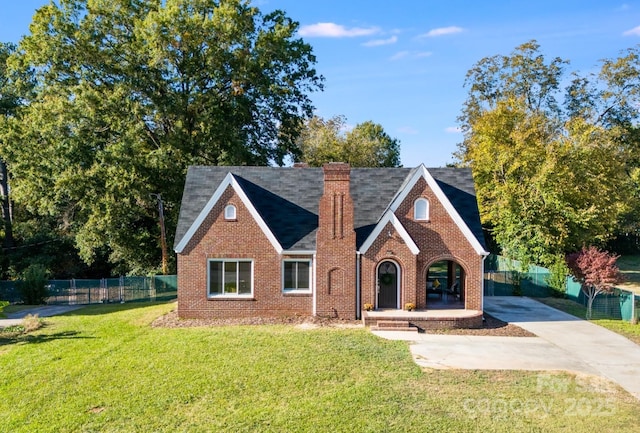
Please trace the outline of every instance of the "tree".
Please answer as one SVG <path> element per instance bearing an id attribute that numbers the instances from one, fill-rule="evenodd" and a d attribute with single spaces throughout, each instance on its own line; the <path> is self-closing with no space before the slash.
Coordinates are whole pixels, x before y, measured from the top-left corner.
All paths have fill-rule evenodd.
<path id="1" fill-rule="evenodd" d="M 327 120 L 320 117 L 315 116 L 306 122 L 298 140 L 298 144 L 301 153 L 298 157 L 299 161 L 305 162 L 312 166 L 318 167 L 327 162 L 347 162 L 356 167 L 396 167 L 400 165 L 400 145 L 398 140 L 390 137 L 384 130 L 382 126 L 371 121 L 367 121 L 357 125 L 351 130 L 344 132 L 347 128 L 345 116 L 335 116 Z"/>
<path id="2" fill-rule="evenodd" d="M 611 115 L 596 115 L 598 104 L 606 105 L 606 93 L 595 99 L 590 80 L 576 76 L 567 89 L 567 98 L 562 98 L 560 86 L 565 60 L 556 58 L 547 63 L 537 44 L 533 41 L 517 47 L 510 56 L 496 56 L 481 60 L 469 71 L 465 84 L 471 88 L 460 119 L 465 136 L 457 155 L 461 163 L 472 167 L 483 224 L 491 229 L 504 254 L 527 265 L 533 263 L 551 266 L 582 245 L 595 242 L 603 243 L 616 232 L 622 217 L 630 212 L 633 181 L 629 159 L 631 144 L 614 125 L 623 125 L 623 115 L 632 118 L 637 115 L 631 110 L 621 110 L 616 123 Z M 565 109 L 558 104 L 558 99 L 565 99 Z M 608 122 L 597 121 L 606 117 Z"/>
<path id="3" fill-rule="evenodd" d="M 16 48 L 14 44 L 0 43 L 0 192 L 1 210 L 4 232 L 3 246 L 8 249 L 14 245 L 11 205 L 9 194 L 9 177 L 3 151 L 4 145 L 3 135 L 6 131 L 7 122 L 9 118 L 15 116 L 21 105 L 21 100 L 20 93 L 16 87 L 14 82 L 14 78 L 8 68 L 7 61 L 10 55 L 14 53 Z"/>
<path id="4" fill-rule="evenodd" d="M 163 195 L 166 229 L 171 244 L 187 166 L 194 164 L 282 164 L 285 156 L 297 153 L 296 138 L 303 120 L 312 114 L 312 105 L 307 93 L 322 89 L 322 79 L 313 68 L 316 60 L 309 45 L 296 36 L 298 25 L 279 10 L 265 15 L 242 0 L 59 0 L 36 11 L 29 34 L 9 61 L 15 70 L 35 69 L 38 86 L 21 119 L 11 122 L 11 138 L 6 157 L 13 180 L 13 197 L 34 214 L 56 216 L 62 230 L 72 235 L 83 259 L 90 263 L 105 246 L 117 272 L 152 272 L 160 262 L 160 231 L 153 193 Z"/>
<path id="5" fill-rule="evenodd" d="M 601 250 L 593 246 L 587 247 L 583 247 L 581 251 L 567 255 L 567 264 L 575 280 L 581 284 L 581 289 L 587 298 L 587 309 L 586 318 L 591 320 L 592 314 L 592 304 L 597 295 L 601 293 L 612 293 L 614 285 L 622 281 L 622 276 L 616 263 L 619 256 Z"/>

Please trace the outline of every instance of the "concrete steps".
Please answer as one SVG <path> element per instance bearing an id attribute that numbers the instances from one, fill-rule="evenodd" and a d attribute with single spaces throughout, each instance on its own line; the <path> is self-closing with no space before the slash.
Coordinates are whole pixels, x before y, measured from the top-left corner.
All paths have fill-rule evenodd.
<path id="1" fill-rule="evenodd" d="M 376 326 L 371 326 L 371 331 L 393 331 L 418 332 L 418 328 L 410 325 L 409 321 L 391 320 L 378 320 Z"/>

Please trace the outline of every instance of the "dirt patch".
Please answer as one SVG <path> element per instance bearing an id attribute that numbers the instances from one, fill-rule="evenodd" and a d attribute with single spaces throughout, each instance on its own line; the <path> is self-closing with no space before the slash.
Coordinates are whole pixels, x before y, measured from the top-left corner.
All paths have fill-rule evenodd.
<path id="1" fill-rule="evenodd" d="M 331 318 L 300 316 L 289 316 L 262 318 L 261 317 L 249 318 L 180 319 L 174 310 L 152 321 L 152 327 L 177 328 L 201 327 L 239 326 L 264 325 L 291 325 L 301 329 L 311 329 L 328 327 L 339 328 L 363 328 L 362 321 Z M 479 329 L 430 330 L 426 333 L 460 335 L 478 335 L 524 337 L 531 337 L 535 335 L 515 325 L 501 321 L 485 313 L 484 327 Z"/>

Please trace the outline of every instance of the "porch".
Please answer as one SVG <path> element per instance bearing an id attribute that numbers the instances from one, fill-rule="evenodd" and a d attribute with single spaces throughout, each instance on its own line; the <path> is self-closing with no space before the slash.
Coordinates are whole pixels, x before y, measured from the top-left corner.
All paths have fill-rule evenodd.
<path id="1" fill-rule="evenodd" d="M 481 328 L 483 325 L 483 312 L 476 310 L 468 310 L 453 307 L 449 304 L 448 308 L 443 304 L 440 308 L 432 308 L 424 310 L 418 310 L 410 311 L 394 309 L 380 309 L 372 311 L 362 311 L 362 319 L 364 326 L 373 327 L 378 330 L 411 330 L 424 331 L 430 329 L 448 329 L 471 328 Z"/>

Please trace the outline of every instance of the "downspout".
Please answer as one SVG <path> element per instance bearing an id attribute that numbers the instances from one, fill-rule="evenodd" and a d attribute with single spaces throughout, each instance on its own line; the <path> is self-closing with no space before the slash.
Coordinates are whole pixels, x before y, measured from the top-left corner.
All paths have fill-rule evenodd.
<path id="1" fill-rule="evenodd" d="M 361 290 L 360 275 L 361 271 L 360 267 L 361 261 L 361 254 L 358 250 L 356 253 L 356 318 L 357 320 L 361 319 Z"/>
<path id="2" fill-rule="evenodd" d="M 488 256 L 488 254 L 483 254 L 481 264 L 481 273 L 482 277 L 481 284 L 481 308 L 484 316 L 484 294 L 485 286 L 484 288 L 485 280 L 485 261 Z"/>
<path id="3" fill-rule="evenodd" d="M 312 258 L 313 269 L 312 282 L 313 286 L 312 303 L 312 312 L 313 316 L 317 316 L 317 270 L 316 253 L 313 253 Z"/>

